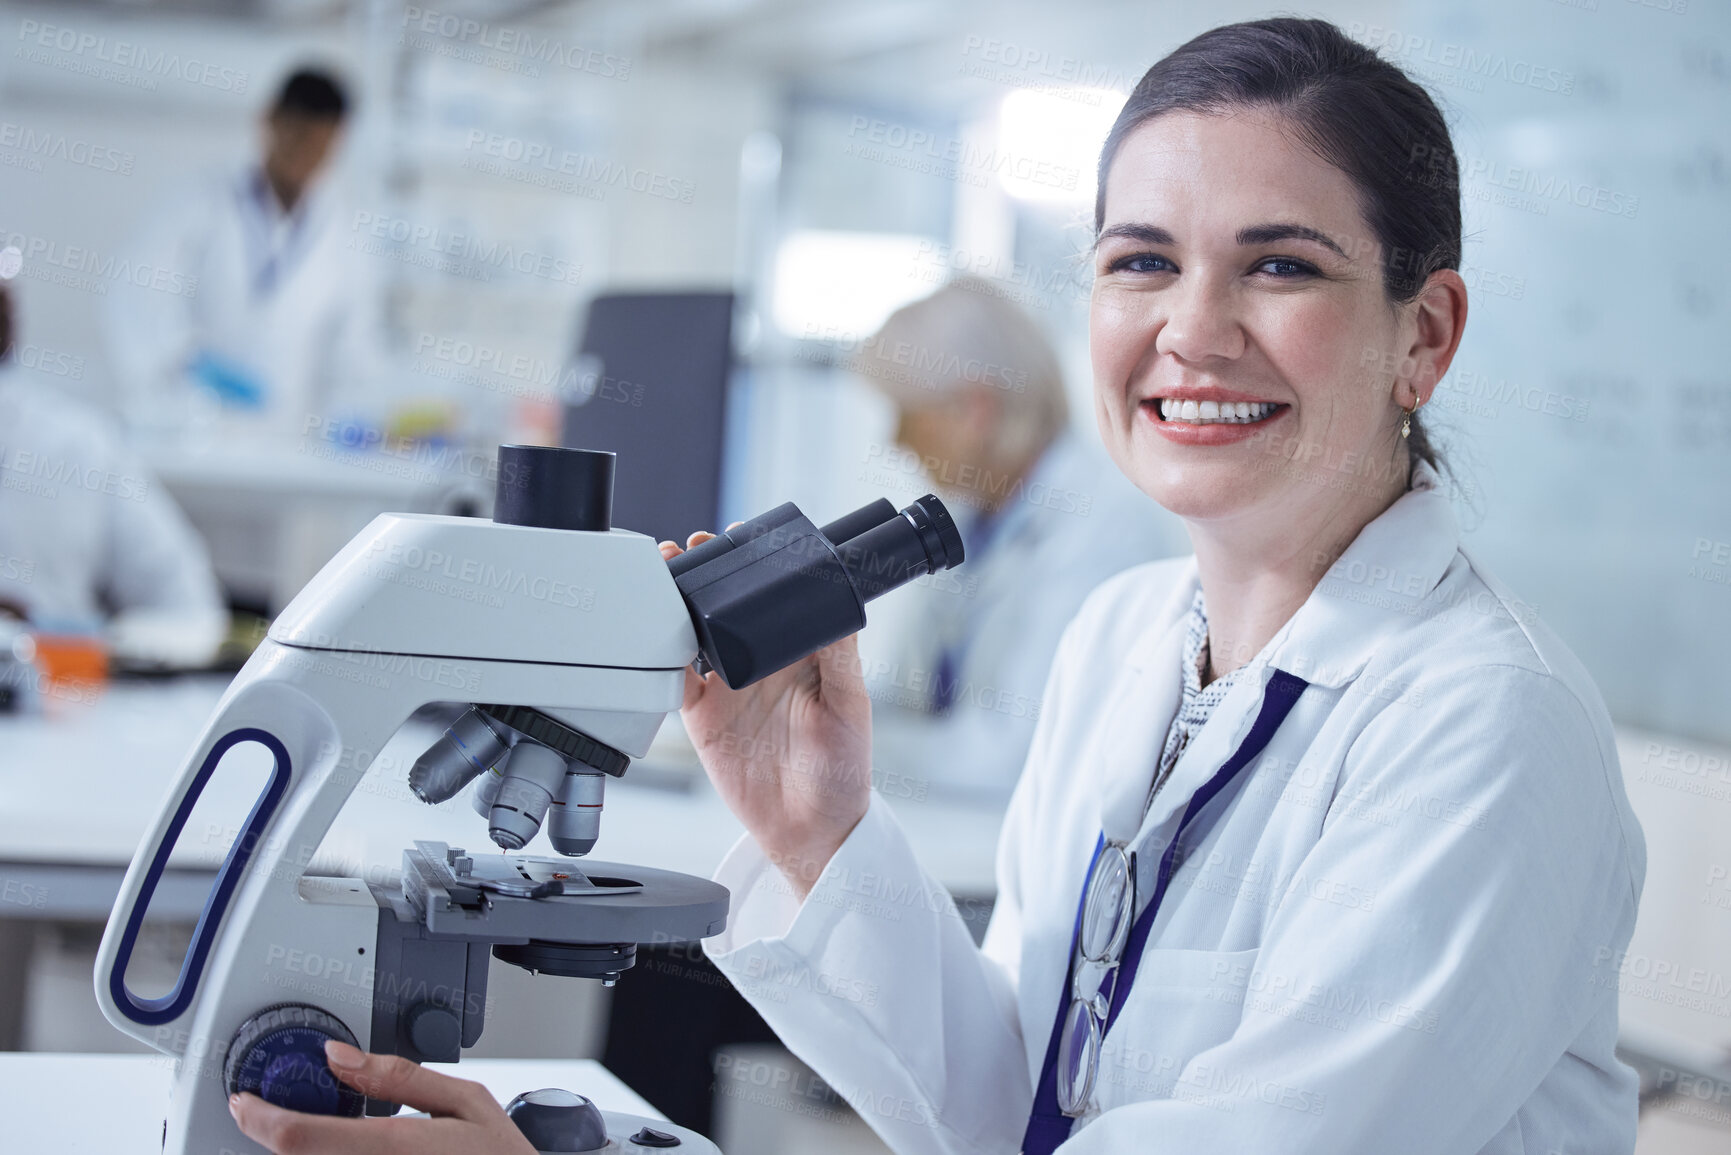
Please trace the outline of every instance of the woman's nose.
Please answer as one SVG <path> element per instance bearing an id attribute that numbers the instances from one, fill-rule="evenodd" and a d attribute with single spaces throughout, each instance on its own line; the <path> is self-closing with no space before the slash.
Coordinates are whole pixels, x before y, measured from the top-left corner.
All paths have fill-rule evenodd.
<path id="1" fill-rule="evenodd" d="M 1184 361 L 1199 362 L 1214 358 L 1234 359 L 1244 352 L 1245 334 L 1233 309 L 1230 293 L 1226 287 L 1207 278 L 1192 274 L 1159 296 L 1165 311 L 1155 343 L 1156 353 L 1170 354 Z"/>

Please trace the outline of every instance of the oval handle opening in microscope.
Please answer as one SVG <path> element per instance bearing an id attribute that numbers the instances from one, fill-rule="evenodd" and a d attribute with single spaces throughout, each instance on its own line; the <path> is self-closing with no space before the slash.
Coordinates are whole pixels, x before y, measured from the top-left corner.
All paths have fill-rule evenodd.
<path id="1" fill-rule="evenodd" d="M 225 734 L 213 744 L 158 843 L 126 921 L 109 976 L 109 988 L 116 1007 L 128 1018 L 146 1026 L 173 1021 L 189 1007 L 224 913 L 264 829 L 286 791 L 291 773 L 290 759 L 284 744 L 267 730 L 244 727 Z M 126 986 L 125 974 L 149 905 L 181 832 L 222 757 L 235 746 L 256 741 L 271 753 L 274 763 L 271 774 L 231 848 L 206 899 L 174 987 L 161 997 L 139 997 Z"/>

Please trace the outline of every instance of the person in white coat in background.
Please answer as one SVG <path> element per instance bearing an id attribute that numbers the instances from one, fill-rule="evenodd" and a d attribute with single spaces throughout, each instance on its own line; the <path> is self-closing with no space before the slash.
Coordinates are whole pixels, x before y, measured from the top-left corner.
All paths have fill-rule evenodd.
<path id="1" fill-rule="evenodd" d="M 165 291 L 162 285 L 126 285 L 110 299 L 106 317 L 107 347 L 122 390 L 122 410 L 130 426 L 158 437 L 212 425 L 264 435 L 301 432 L 309 415 L 322 414 L 349 383 L 376 372 L 367 271 L 337 217 L 337 206 L 324 178 L 350 113 L 347 93 L 334 75 L 317 68 L 301 68 L 286 77 L 262 121 L 263 154 L 235 170 L 213 175 L 177 192 L 172 203 L 156 211 L 132 249 L 135 264 L 175 272 L 181 291 Z"/>
<path id="2" fill-rule="evenodd" d="M 104 415 L 45 381 L 28 379 L 13 357 L 15 318 L 10 288 L 0 283 L 0 612 L 45 632 L 99 635 L 113 656 L 141 664 L 200 666 L 213 659 L 228 627 L 228 615 L 203 542 L 169 494 L 162 488 Z"/>
<path id="3" fill-rule="evenodd" d="M 1458 168 L 1445 121 L 1431 98 L 1398 68 L 1324 21 L 1283 18 L 1217 27 L 1156 62 L 1129 97 L 1101 152 L 1090 328 L 1097 419 L 1114 462 L 1145 494 L 1187 522 L 1195 556 L 1128 569 L 1093 592 L 1061 640 L 1027 762 L 1010 804 L 998 855 L 998 905 L 979 948 L 871 785 L 871 711 L 851 639 L 735 693 L 714 676 L 689 675 L 683 714 L 709 775 L 748 831 L 718 871 L 733 896 L 729 927 L 705 949 L 785 1041 L 899 1153 L 1186 1153 L 1629 1153 L 1634 1147 L 1638 1080 L 1616 1057 L 1618 962 L 1630 939 L 1645 869 L 1644 840 L 1623 791 L 1609 717 L 1589 676 L 1556 635 L 1463 548 L 1448 493 L 1417 414 L 1453 360 L 1466 322 Z M 242 1129 L 279 1151 L 527 1151 L 485 1090 L 332 1044 L 345 1078 L 448 1116 L 381 1135 L 361 1121 L 306 1119 L 243 1095 L 234 1107 Z"/>
<path id="4" fill-rule="evenodd" d="M 964 569 L 925 577 L 883 607 L 860 643 L 866 686 L 873 700 L 874 755 L 881 777 L 909 797 L 946 794 L 1006 799 L 1020 773 L 1039 714 L 1040 699 L 1059 637 L 1087 594 L 1103 580 L 1137 563 L 1189 553 L 1183 523 L 1138 493 L 1097 447 L 1072 430 L 1058 358 L 1034 320 L 982 279 L 962 278 L 894 313 L 854 359 L 851 367 L 896 404 L 895 446 L 874 448 L 868 480 L 939 490 L 956 518 L 968 552 Z"/>

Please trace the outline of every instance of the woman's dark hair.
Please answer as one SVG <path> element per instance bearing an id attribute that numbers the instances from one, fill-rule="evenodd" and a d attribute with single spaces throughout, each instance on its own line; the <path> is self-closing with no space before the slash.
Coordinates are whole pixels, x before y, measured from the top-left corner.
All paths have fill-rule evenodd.
<path id="1" fill-rule="evenodd" d="M 1107 174 L 1124 139 L 1142 123 L 1169 111 L 1216 113 L 1249 106 L 1277 110 L 1316 154 L 1345 173 L 1359 192 L 1361 212 L 1382 248 L 1384 290 L 1391 304 L 1404 304 L 1414 299 L 1432 272 L 1461 266 L 1462 238 L 1458 162 L 1444 117 L 1428 93 L 1399 69 L 1325 20 L 1282 17 L 1222 26 L 1198 35 L 1153 65 L 1133 90 L 1106 139 L 1100 156 L 1095 207 L 1095 233 L 1103 227 Z M 1407 446 L 1414 456 L 1439 469 L 1439 458 L 1415 413 Z"/>

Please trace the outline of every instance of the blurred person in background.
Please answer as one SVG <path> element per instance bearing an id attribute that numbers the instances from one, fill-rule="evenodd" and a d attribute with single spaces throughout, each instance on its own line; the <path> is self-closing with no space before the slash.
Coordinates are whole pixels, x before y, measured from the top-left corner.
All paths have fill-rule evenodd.
<path id="1" fill-rule="evenodd" d="M 101 413 L 56 389 L 26 378 L 13 357 L 15 311 L 8 286 L 0 283 L 0 521 L 0 613 L 23 619 L 32 629 L 50 634 L 99 635 L 114 657 L 140 664 L 194 667 L 210 663 L 227 629 L 228 617 L 204 544 L 178 507 Z"/>
<path id="2" fill-rule="evenodd" d="M 301 67 L 286 78 L 262 121 L 263 154 L 235 171 L 205 179 L 155 215 L 134 247 L 133 265 L 167 272 L 144 286 L 126 284 L 111 298 L 106 327 L 128 423 L 150 433 L 178 432 L 221 411 L 239 428 L 297 433 L 309 413 L 320 412 L 347 381 L 368 379 L 371 304 L 361 263 L 339 233 L 337 209 L 323 179 L 342 136 L 351 103 L 341 83 L 327 71 Z"/>
<path id="3" fill-rule="evenodd" d="M 963 278 L 895 312 L 851 364 L 897 406 L 896 447 L 879 456 L 886 468 L 936 486 L 956 515 L 967 549 L 967 568 L 920 580 L 860 638 L 881 771 L 929 784 L 933 791 L 1009 795 L 1024 762 L 1050 665 L 1062 630 L 1096 584 L 1133 565 L 1190 552 L 1182 522 L 1143 497 L 1104 456 L 1072 431 L 1059 359 L 1034 320 L 983 279 Z"/>

